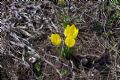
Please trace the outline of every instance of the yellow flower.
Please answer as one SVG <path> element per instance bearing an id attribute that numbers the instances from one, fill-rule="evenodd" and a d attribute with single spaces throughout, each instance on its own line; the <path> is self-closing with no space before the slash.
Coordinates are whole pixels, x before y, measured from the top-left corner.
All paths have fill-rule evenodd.
<path id="1" fill-rule="evenodd" d="M 53 45 L 59 46 L 60 45 L 62 40 L 61 39 L 60 35 L 58 34 L 52 34 L 50 38 L 51 41 Z"/>
<path id="2" fill-rule="evenodd" d="M 76 38 L 78 34 L 79 30 L 76 28 L 74 24 L 70 25 L 72 26 L 68 25 L 67 26 L 64 31 L 64 35 L 67 37 L 71 37 Z"/>
<path id="3" fill-rule="evenodd" d="M 70 48 L 74 46 L 75 44 L 75 39 L 72 37 L 66 37 L 65 42 L 66 46 Z"/>

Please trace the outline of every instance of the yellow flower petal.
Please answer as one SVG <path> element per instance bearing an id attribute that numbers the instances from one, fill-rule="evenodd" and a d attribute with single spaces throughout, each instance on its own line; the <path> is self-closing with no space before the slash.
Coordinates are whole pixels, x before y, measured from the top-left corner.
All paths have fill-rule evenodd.
<path id="1" fill-rule="evenodd" d="M 77 29 L 76 29 L 73 34 L 73 36 L 75 39 L 78 35 L 79 30 Z"/>
<path id="2" fill-rule="evenodd" d="M 67 37 L 65 40 L 65 42 L 66 46 L 70 48 L 74 46 L 75 44 L 75 39 L 71 37 Z"/>
<path id="3" fill-rule="evenodd" d="M 67 25 L 67 26 L 64 31 L 64 35 L 67 36 L 69 35 L 70 29 L 70 25 Z"/>
<path id="4" fill-rule="evenodd" d="M 60 45 L 62 40 L 61 39 L 60 35 L 58 34 L 52 34 L 50 38 L 51 41 L 53 45 L 59 46 Z"/>
<path id="5" fill-rule="evenodd" d="M 72 26 L 68 25 L 67 26 L 64 31 L 64 35 L 67 37 L 71 37 L 76 38 L 78 34 L 79 30 L 76 28 L 74 24 L 70 25 Z"/>

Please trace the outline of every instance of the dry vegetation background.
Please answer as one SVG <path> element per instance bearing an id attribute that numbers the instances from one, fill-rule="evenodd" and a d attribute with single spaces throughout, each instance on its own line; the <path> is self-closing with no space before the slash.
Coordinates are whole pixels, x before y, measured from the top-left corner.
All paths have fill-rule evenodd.
<path id="1" fill-rule="evenodd" d="M 44 1 L 36 0 L 1 0 L 0 3 L 0 60 L 0 80 L 120 80 L 120 1 L 114 2 L 118 0 L 103 0 L 105 1 L 99 0 L 89 0 L 91 1 L 83 0 L 69 0 L 64 2 L 64 4 L 54 0 L 42 0 Z M 67 60 L 59 57 L 59 53 L 57 52 L 57 48 L 50 43 L 49 36 L 53 33 L 61 33 L 61 36 L 65 36 L 63 34 L 64 25 L 67 23 L 74 23 L 79 30 L 79 34 L 78 36 L 76 45 L 75 45 L 73 54 L 75 58 L 71 60 Z M 94 64 L 91 68 L 91 66 L 94 62 Z"/>

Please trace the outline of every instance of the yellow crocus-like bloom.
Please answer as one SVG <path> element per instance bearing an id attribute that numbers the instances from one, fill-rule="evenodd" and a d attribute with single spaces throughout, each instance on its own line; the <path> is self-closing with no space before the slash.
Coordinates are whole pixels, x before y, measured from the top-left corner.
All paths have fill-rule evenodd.
<path id="1" fill-rule="evenodd" d="M 65 42 L 66 46 L 70 48 L 74 46 L 75 44 L 75 39 L 72 37 L 66 37 Z"/>
<path id="2" fill-rule="evenodd" d="M 60 35 L 58 34 L 52 34 L 50 38 L 51 41 L 53 45 L 59 46 L 60 45 L 62 40 L 61 39 Z"/>
<path id="3" fill-rule="evenodd" d="M 74 24 L 70 25 L 72 26 L 68 25 L 67 26 L 64 31 L 64 35 L 67 37 L 71 37 L 76 38 L 78 34 L 79 30 L 76 28 Z"/>

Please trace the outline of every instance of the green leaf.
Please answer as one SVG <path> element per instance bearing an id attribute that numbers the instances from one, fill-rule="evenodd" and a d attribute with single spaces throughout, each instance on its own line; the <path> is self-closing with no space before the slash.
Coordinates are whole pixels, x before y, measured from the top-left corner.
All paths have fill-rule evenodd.
<path id="1" fill-rule="evenodd" d="M 37 62 L 35 65 L 36 70 L 39 72 L 40 70 L 40 66 Z"/>
<path id="2" fill-rule="evenodd" d="M 120 11 L 116 11 L 116 12 L 113 16 L 114 19 L 120 19 Z"/>
<path id="3" fill-rule="evenodd" d="M 61 74 L 64 75 L 68 74 L 68 70 L 67 69 L 63 69 L 63 67 L 60 71 Z"/>
<path id="4" fill-rule="evenodd" d="M 112 5 L 117 5 L 118 4 L 118 0 L 111 0 Z"/>
<path id="5" fill-rule="evenodd" d="M 65 28 L 68 24 L 66 18 L 67 20 L 67 16 L 65 15 L 64 15 L 63 25 Z"/>
<path id="6" fill-rule="evenodd" d="M 65 0 L 58 0 L 58 3 L 63 6 L 64 6 L 65 2 Z"/>
<path id="7" fill-rule="evenodd" d="M 71 53 L 71 49 L 67 47 L 64 47 L 62 51 L 61 56 L 63 58 L 70 59 Z"/>

